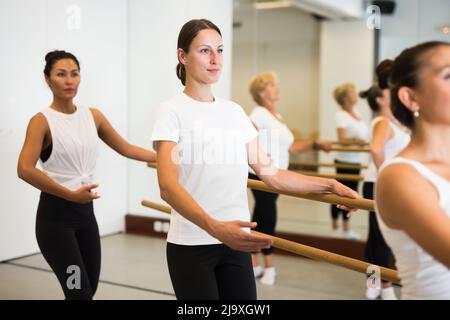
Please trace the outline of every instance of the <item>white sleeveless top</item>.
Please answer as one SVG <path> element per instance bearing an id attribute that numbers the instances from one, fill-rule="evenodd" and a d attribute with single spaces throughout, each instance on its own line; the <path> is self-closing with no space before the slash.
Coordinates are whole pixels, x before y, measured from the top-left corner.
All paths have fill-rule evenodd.
<path id="1" fill-rule="evenodd" d="M 389 121 L 389 125 L 393 131 L 393 137 L 387 141 L 384 146 L 384 162 L 385 162 L 393 158 L 408 145 L 410 141 L 410 137 L 409 133 L 398 125 L 391 121 Z M 370 159 L 369 167 L 364 173 L 364 181 L 369 182 L 376 182 L 377 174 L 377 169 L 373 160 L 374 159 Z M 373 130 L 376 124 L 380 121 L 387 118 L 380 116 L 373 119 L 371 123 L 370 140 L 372 140 L 372 136 Z"/>
<path id="2" fill-rule="evenodd" d="M 52 142 L 52 149 L 49 157 L 45 162 L 39 161 L 45 174 L 58 183 L 72 190 L 76 190 L 82 186 L 93 183 L 93 176 L 98 154 L 99 140 L 97 131 L 93 116 L 89 108 L 81 107 L 77 107 L 77 110 L 71 114 L 62 113 L 48 107 L 40 112 L 46 117 L 51 134 Z"/>
<path id="3" fill-rule="evenodd" d="M 396 260 L 396 264 L 398 269 L 402 284 L 402 299 L 450 299 L 450 269 L 435 259 L 422 248 L 402 230 L 392 229 L 385 225 L 377 210 L 376 212 L 380 228 L 385 240 L 392 250 Z M 441 177 L 419 162 L 409 159 L 398 157 L 384 163 L 380 171 L 390 164 L 399 163 L 407 164 L 415 168 L 419 174 L 432 183 L 438 192 L 440 206 L 447 214 L 450 219 L 450 182 Z"/>

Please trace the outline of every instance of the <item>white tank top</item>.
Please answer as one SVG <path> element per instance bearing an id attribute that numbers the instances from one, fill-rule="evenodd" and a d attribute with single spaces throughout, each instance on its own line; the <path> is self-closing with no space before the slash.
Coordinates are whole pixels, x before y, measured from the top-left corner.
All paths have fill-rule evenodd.
<path id="1" fill-rule="evenodd" d="M 384 160 L 385 162 L 393 158 L 408 145 L 410 141 L 410 137 L 409 133 L 398 125 L 391 121 L 389 121 L 389 125 L 393 131 L 393 137 L 387 141 L 384 146 Z M 364 181 L 369 182 L 376 182 L 377 176 L 377 169 L 372 159 L 370 159 L 369 167 L 364 173 Z M 380 116 L 373 119 L 371 123 L 371 128 L 370 132 L 372 141 L 372 136 L 373 130 L 376 124 L 380 121 L 387 118 Z"/>
<path id="2" fill-rule="evenodd" d="M 77 110 L 71 114 L 62 113 L 48 107 L 41 111 L 46 118 L 51 133 L 52 143 L 52 149 L 49 158 L 44 162 L 40 161 L 43 171 L 53 180 L 71 190 L 75 190 L 82 186 L 93 183 L 93 176 L 98 154 L 99 139 L 93 116 L 89 108 L 81 107 L 77 107 Z"/>
<path id="3" fill-rule="evenodd" d="M 423 249 L 402 230 L 392 229 L 385 225 L 380 215 L 376 212 L 380 227 L 385 240 L 392 250 L 396 260 L 396 265 L 398 269 L 402 284 L 402 299 L 450 299 L 450 269 L 438 261 Z M 409 159 L 398 157 L 383 164 L 379 172 L 390 164 L 399 163 L 407 164 L 415 168 L 419 174 L 432 183 L 438 192 L 440 206 L 447 214 L 450 219 L 450 182 L 441 177 L 419 162 Z"/>

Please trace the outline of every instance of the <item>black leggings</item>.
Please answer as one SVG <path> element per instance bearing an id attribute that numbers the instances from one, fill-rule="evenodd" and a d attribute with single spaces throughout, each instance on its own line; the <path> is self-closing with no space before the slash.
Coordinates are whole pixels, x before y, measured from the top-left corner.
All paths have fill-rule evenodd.
<path id="1" fill-rule="evenodd" d="M 365 248 L 365 258 L 366 262 L 389 268 L 392 266 L 393 255 L 389 247 L 385 241 L 380 230 L 379 226 L 375 212 L 369 212 L 369 228 L 368 237 Z M 363 186 L 363 197 L 367 199 L 374 199 L 374 182 L 365 182 Z"/>
<path id="2" fill-rule="evenodd" d="M 279 194 L 267 192 L 251 189 L 253 195 L 255 200 L 254 204 L 254 208 L 252 217 L 252 221 L 257 222 L 257 227 L 253 230 L 274 236 L 277 219 L 277 207 L 276 202 Z M 273 252 L 273 248 L 271 247 L 269 248 L 263 248 L 261 252 L 265 255 L 271 254 Z M 260 180 L 259 177 L 253 174 L 249 173 L 249 179 Z"/>
<path id="3" fill-rule="evenodd" d="M 83 204 L 76 203 L 42 192 L 37 212 L 36 227 L 36 235 L 39 247 L 44 257 L 56 275 L 64 292 L 65 298 L 69 300 L 76 299 L 92 299 L 96 291 L 99 281 L 101 256 L 99 232 L 93 209 L 93 203 Z"/>
<path id="4" fill-rule="evenodd" d="M 331 205 L 331 215 L 333 220 L 337 220 L 340 213 L 342 216 L 343 220 L 348 220 L 347 214 L 348 212 L 344 210 L 340 209 L 338 209 L 336 205 Z M 336 173 L 339 174 L 354 174 L 359 175 L 360 173 L 360 169 L 337 168 L 336 168 Z M 358 181 L 346 181 L 338 180 L 339 182 L 356 191 L 358 191 Z M 333 161 L 337 164 L 347 164 L 346 162 L 342 162 L 337 160 Z"/>
<path id="5" fill-rule="evenodd" d="M 236 251 L 223 244 L 190 246 L 167 243 L 167 247 L 166 251 L 169 271 L 171 280 L 177 299 L 182 300 L 256 300 L 256 287 L 250 254 L 244 252 Z"/>

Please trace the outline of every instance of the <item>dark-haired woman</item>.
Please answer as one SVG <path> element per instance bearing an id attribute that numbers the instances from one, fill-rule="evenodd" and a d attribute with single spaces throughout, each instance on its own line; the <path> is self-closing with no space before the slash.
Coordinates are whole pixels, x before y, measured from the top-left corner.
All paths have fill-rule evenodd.
<path id="1" fill-rule="evenodd" d="M 185 88 L 184 92 L 163 103 L 152 133 L 152 138 L 158 152 L 157 159 L 158 177 L 161 197 L 173 207 L 167 241 L 167 258 L 171 281 L 178 299 L 256 299 L 256 288 L 250 252 L 257 252 L 272 245 L 270 239 L 250 233 L 248 229 L 257 226 L 250 221 L 247 194 L 247 172 L 249 165 L 264 182 L 279 190 L 319 192 L 330 192 L 350 197 L 357 197 L 357 193 L 334 180 L 306 176 L 273 167 L 270 158 L 258 147 L 257 132 L 240 105 L 213 95 L 211 85 L 219 80 L 222 67 L 223 42 L 219 28 L 207 19 L 189 21 L 182 27 L 178 39 L 178 59 L 177 74 Z"/>
<path id="2" fill-rule="evenodd" d="M 36 236 L 41 252 L 58 278 L 66 299 L 92 299 L 96 291 L 99 280 L 101 256 L 99 232 L 93 209 L 93 200 L 100 197 L 94 190 L 98 185 L 94 183 L 94 171 L 98 154 L 99 138 L 124 157 L 147 162 L 156 160 L 156 153 L 130 144 L 117 133 L 103 114 L 97 109 L 75 105 L 73 100 L 76 95 L 80 81 L 80 64 L 73 54 L 63 51 L 52 51 L 46 55 L 46 65 L 44 71 L 45 79 L 53 94 L 53 100 L 50 106 L 33 116 L 29 123 L 24 144 L 18 160 L 18 176 L 41 191 L 36 220 Z M 40 161 L 43 171 L 36 168 L 37 161 Z"/>
<path id="3" fill-rule="evenodd" d="M 366 91 L 360 93 L 360 97 L 367 99 L 369 106 L 373 113 L 373 119 L 370 126 L 371 130 L 371 159 L 369 167 L 364 176 L 363 197 L 369 199 L 374 199 L 373 191 L 377 176 L 377 172 L 384 161 L 391 159 L 407 146 L 410 140 L 409 133 L 395 119 L 392 114 L 390 106 L 390 96 L 389 89 L 382 90 L 376 84 Z M 392 254 L 390 249 L 384 239 L 379 228 L 375 212 L 369 212 L 369 228 L 368 237 L 365 248 L 365 260 L 370 263 L 385 267 L 390 268 L 392 263 Z M 368 283 L 366 294 L 366 298 L 371 299 L 375 299 L 379 297 L 383 300 L 396 300 L 396 296 L 391 282 L 382 280 L 381 283 Z"/>
<path id="4" fill-rule="evenodd" d="M 391 90 L 391 103 L 394 116 L 412 131 L 411 142 L 398 156 L 383 164 L 378 176 L 375 195 L 378 221 L 384 238 L 394 254 L 402 285 L 402 299 L 450 299 L 450 138 L 450 44 L 446 42 L 426 42 L 404 50 L 391 64 L 388 79 L 388 83 Z"/>

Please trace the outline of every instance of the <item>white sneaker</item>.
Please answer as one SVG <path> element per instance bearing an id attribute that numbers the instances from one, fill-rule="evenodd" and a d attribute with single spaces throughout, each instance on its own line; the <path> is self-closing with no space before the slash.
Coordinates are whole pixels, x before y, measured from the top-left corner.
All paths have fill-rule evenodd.
<path id="1" fill-rule="evenodd" d="M 396 296 L 393 286 L 381 289 L 381 299 L 384 300 L 398 300 L 397 296 Z"/>
<path id="2" fill-rule="evenodd" d="M 255 266 L 257 267 L 253 267 L 254 275 L 255 278 L 258 278 L 262 277 L 263 273 L 263 268 L 260 266 Z"/>
<path id="3" fill-rule="evenodd" d="M 361 236 L 357 233 L 351 230 L 347 230 L 349 231 L 343 231 L 342 236 L 343 234 L 343 238 L 351 240 L 356 240 L 360 239 Z"/>
<path id="4" fill-rule="evenodd" d="M 373 300 L 378 298 L 380 296 L 381 292 L 381 288 L 374 288 L 368 287 L 370 288 L 367 288 L 365 295 L 367 299 Z"/>
<path id="5" fill-rule="evenodd" d="M 275 269 L 274 267 L 270 267 L 268 268 L 264 268 L 264 272 L 262 277 L 260 280 L 261 283 L 265 285 L 274 285 L 275 281 L 276 274 Z"/>

